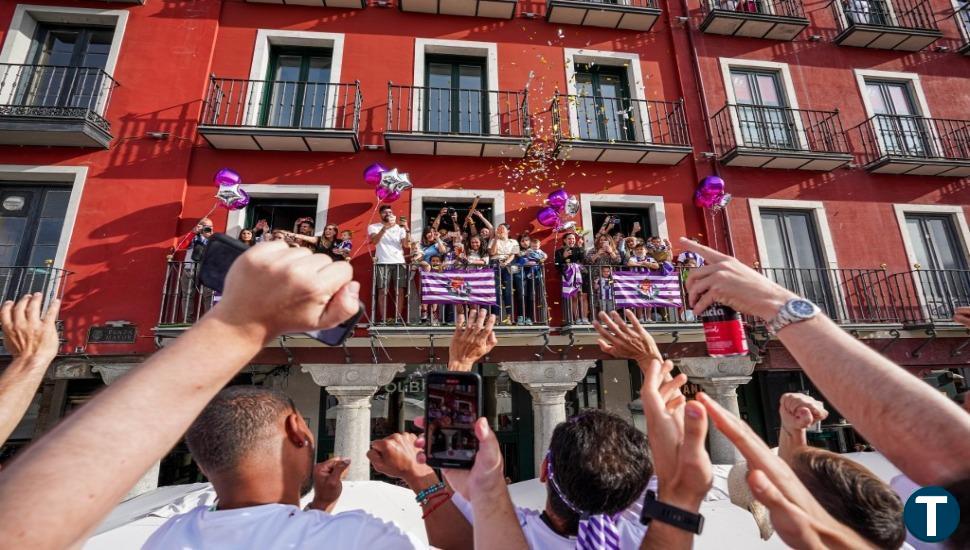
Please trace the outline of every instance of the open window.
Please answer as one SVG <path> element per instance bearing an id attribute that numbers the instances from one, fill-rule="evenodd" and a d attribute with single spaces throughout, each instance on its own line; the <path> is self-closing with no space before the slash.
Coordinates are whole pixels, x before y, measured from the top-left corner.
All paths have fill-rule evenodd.
<path id="1" fill-rule="evenodd" d="M 624 236 L 632 236 L 645 239 L 653 235 L 651 229 L 657 225 L 650 208 L 623 207 L 609 206 L 595 206 L 591 208 L 593 226 L 588 228 L 595 233 L 605 224 L 607 219 L 614 219 L 614 225 L 610 231 L 610 235 L 622 234 Z M 638 226 L 639 230 L 634 233 L 634 228 Z"/>
<path id="2" fill-rule="evenodd" d="M 423 219 L 427 220 L 426 225 L 430 225 L 433 221 L 443 209 L 452 209 L 456 212 L 459 226 L 464 223 L 474 199 L 454 199 L 452 200 L 428 200 L 423 202 Z M 489 222 L 494 224 L 493 217 L 493 206 L 491 202 L 484 202 L 480 200 L 476 208 Z M 441 217 L 441 219 L 439 227 L 451 231 L 457 230 L 449 214 Z M 481 221 L 475 218 L 476 227 L 481 228 Z"/>

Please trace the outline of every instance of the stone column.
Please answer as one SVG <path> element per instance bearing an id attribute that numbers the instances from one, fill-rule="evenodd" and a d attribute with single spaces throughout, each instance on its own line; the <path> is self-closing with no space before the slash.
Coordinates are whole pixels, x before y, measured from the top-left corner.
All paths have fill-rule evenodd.
<path id="1" fill-rule="evenodd" d="M 565 393 L 576 387 L 577 383 L 584 378 L 588 369 L 595 366 L 595 361 L 579 361 L 547 361 L 507 362 L 499 363 L 499 368 L 507 372 L 512 380 L 521 384 L 530 392 L 532 399 L 534 423 L 534 452 L 536 473 L 538 474 L 544 454 L 547 449 L 555 427 L 561 422 L 566 421 Z"/>
<path id="2" fill-rule="evenodd" d="M 123 498 L 122 500 L 127 500 L 158 488 L 158 484 L 160 465 L 160 460 L 154 462 Z M 91 372 L 100 375 L 103 381 L 106 385 L 110 385 L 138 364 L 103 364 L 91 366 Z"/>
<path id="3" fill-rule="evenodd" d="M 405 365 L 401 364 L 304 364 L 301 370 L 310 374 L 316 384 L 325 387 L 330 394 L 336 397 L 338 404 L 334 409 L 336 416 L 335 455 L 351 458 L 352 462 L 346 475 L 347 480 L 356 481 L 369 479 L 369 465 L 366 455 L 370 445 L 370 420 L 371 398 L 381 386 L 390 383 L 398 372 L 404 371 Z"/>
<path id="4" fill-rule="evenodd" d="M 687 375 L 690 381 L 697 384 L 717 402 L 735 415 L 739 415 L 739 410 L 736 391 L 739 386 L 749 382 L 755 365 L 747 356 L 719 357 L 695 357 L 679 359 L 678 364 L 680 371 Z M 712 423 L 709 428 L 708 441 L 711 459 L 714 464 L 734 464 L 743 460 L 733 445 Z"/>

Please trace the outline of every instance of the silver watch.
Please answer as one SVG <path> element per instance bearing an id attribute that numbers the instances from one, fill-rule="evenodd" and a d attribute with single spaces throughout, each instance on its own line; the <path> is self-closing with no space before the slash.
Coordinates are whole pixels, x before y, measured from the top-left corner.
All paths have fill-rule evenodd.
<path id="1" fill-rule="evenodd" d="M 776 334 L 785 327 L 791 324 L 804 321 L 814 317 L 821 311 L 813 302 L 800 298 L 794 298 L 787 301 L 773 318 L 766 321 L 768 330 L 771 334 Z"/>

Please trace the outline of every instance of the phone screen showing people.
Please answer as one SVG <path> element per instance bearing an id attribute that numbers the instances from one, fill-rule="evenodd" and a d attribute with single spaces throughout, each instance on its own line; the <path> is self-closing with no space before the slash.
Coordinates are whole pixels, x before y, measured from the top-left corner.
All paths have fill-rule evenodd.
<path id="1" fill-rule="evenodd" d="M 474 432 L 474 423 L 481 415 L 481 379 L 477 373 L 438 372 L 428 374 L 426 378 L 426 398 L 425 403 L 426 419 L 426 454 L 427 462 L 430 466 L 440 468 L 471 468 L 478 448 L 478 441 Z"/>

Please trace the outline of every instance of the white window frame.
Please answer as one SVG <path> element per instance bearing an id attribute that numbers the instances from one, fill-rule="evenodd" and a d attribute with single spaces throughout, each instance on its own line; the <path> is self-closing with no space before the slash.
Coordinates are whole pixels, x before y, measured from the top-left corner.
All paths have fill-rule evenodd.
<path id="1" fill-rule="evenodd" d="M 321 235 L 326 224 L 329 204 L 330 185 L 298 185 L 276 184 L 245 184 L 240 186 L 253 198 L 273 197 L 282 198 L 316 199 L 315 235 Z M 230 235 L 238 235 L 243 226 L 249 206 L 241 209 L 229 211 L 228 215 L 226 233 Z M 275 228 L 289 231 L 293 228 Z"/>
<path id="2" fill-rule="evenodd" d="M 580 193 L 582 227 L 594 238 L 599 228 L 593 226 L 592 209 L 595 206 L 635 208 L 641 208 L 649 210 L 652 227 L 642 229 L 648 230 L 650 236 L 657 236 L 663 239 L 669 239 L 664 200 L 663 196 L 645 195 L 601 194 Z M 595 238 L 587 239 L 587 248 L 593 248 L 595 244 Z"/>
<path id="3" fill-rule="evenodd" d="M 919 111 L 916 116 L 927 118 L 932 118 L 928 103 L 922 88 L 920 77 L 917 73 L 860 69 L 854 69 L 854 73 L 868 120 L 876 115 L 868 97 L 866 86 L 866 79 L 898 82 L 906 84 Z M 928 124 L 928 129 L 933 135 L 933 148 L 937 151 L 942 151 L 939 138 L 936 134 L 936 127 Z M 880 154 L 885 155 L 886 151 L 881 141 L 876 138 L 876 145 L 879 149 Z"/>
<path id="4" fill-rule="evenodd" d="M 119 56 L 129 14 L 127 10 L 84 8 L 20 4 L 15 9 L 0 55 L 0 63 L 17 64 L 26 64 L 33 45 L 38 24 L 43 23 L 112 26 L 114 31 L 104 71 L 108 75 L 113 77 Z M 13 86 L 0 92 L 0 102 L 8 101 L 14 91 Z M 105 105 L 99 105 L 98 112 L 103 113 Z M 104 101 L 109 97 L 105 95 Z"/>
<path id="5" fill-rule="evenodd" d="M 954 9 L 954 18 L 956 25 L 959 29 L 960 35 L 963 38 L 964 42 L 970 42 L 970 23 L 968 23 L 966 27 L 961 21 L 960 13 L 961 5 L 960 0 L 951 0 L 951 4 Z M 970 13 L 970 7 L 967 7 L 968 13 Z"/>
<path id="6" fill-rule="evenodd" d="M 419 243 L 424 229 L 432 220 L 424 220 L 423 214 L 425 201 L 447 201 L 460 200 L 470 202 L 479 197 L 491 202 L 493 214 L 492 224 L 496 227 L 500 224 L 505 222 L 505 202 L 504 191 L 499 190 L 455 189 L 411 188 L 410 216 L 411 237 Z"/>
<path id="7" fill-rule="evenodd" d="M 639 114 L 640 124 L 635 126 L 637 142 L 652 143 L 652 136 L 649 111 L 647 106 L 645 88 L 640 56 L 634 53 L 598 50 L 564 48 L 564 55 L 567 95 L 578 96 L 576 84 L 576 64 L 584 64 L 595 63 L 601 65 L 615 67 L 622 67 L 626 69 L 628 87 L 633 101 Z M 578 110 L 575 104 L 567 101 L 568 106 L 570 127 L 575 130 L 575 135 L 569 136 L 575 139 L 579 138 Z"/>
<path id="8" fill-rule="evenodd" d="M 255 41 L 250 71 L 249 80 L 265 82 L 271 58 L 270 51 L 273 46 L 294 46 L 314 48 L 328 48 L 332 51 L 330 83 L 337 84 L 341 82 L 342 62 L 345 39 L 345 34 L 335 33 L 270 29 L 258 29 Z M 328 89 L 326 124 L 329 128 L 334 125 L 338 107 L 335 103 L 339 93 L 335 86 Z M 245 117 L 247 126 L 257 126 L 263 102 L 260 100 L 258 107 L 250 109 L 247 103 Z M 262 100 L 267 92 L 263 87 L 254 83 L 249 90 L 250 94 L 256 92 Z"/>
<path id="9" fill-rule="evenodd" d="M 0 164 L 0 183 L 36 183 L 40 185 L 50 183 L 69 183 L 71 191 L 54 259 L 53 268 L 64 269 L 88 172 L 88 168 L 84 166 L 9 165 Z"/>
<path id="10" fill-rule="evenodd" d="M 914 248 L 906 224 L 906 214 L 932 214 L 949 216 L 955 223 L 963 254 L 970 264 L 970 231 L 963 206 L 949 205 L 894 204 L 893 206 L 903 243 L 909 265 L 914 266 L 917 262 Z"/>
<path id="11" fill-rule="evenodd" d="M 787 108 L 795 110 L 793 117 L 798 137 L 800 148 L 807 147 L 808 142 L 801 118 L 797 111 L 800 109 L 789 65 L 785 63 L 735 58 L 719 58 L 725 90 L 727 105 L 738 105 L 730 73 L 732 69 L 749 69 L 774 72 L 780 76 L 781 91 L 786 100 Z M 736 109 L 729 109 L 729 113 L 735 138 L 735 143 L 739 146 L 745 146 Z"/>
<path id="12" fill-rule="evenodd" d="M 766 268 L 779 267 L 769 265 L 765 236 L 761 218 L 761 208 L 812 211 L 816 232 L 819 238 L 823 256 L 823 261 L 828 268 L 837 269 L 838 265 L 834 244 L 823 201 L 815 201 L 769 199 L 748 199 L 748 203 L 759 257 L 759 264 Z"/>
<path id="13" fill-rule="evenodd" d="M 486 68 L 487 92 L 499 92 L 497 43 L 456 40 L 450 40 L 415 38 L 414 70 L 412 86 L 425 89 L 426 73 L 426 55 L 456 55 L 482 58 L 486 59 Z M 489 111 L 489 135 L 497 136 L 500 132 L 500 118 L 497 93 L 488 93 Z M 424 107 L 422 102 L 423 96 L 419 94 L 412 94 L 412 113 L 411 128 L 412 132 L 423 132 L 423 125 Z"/>

